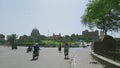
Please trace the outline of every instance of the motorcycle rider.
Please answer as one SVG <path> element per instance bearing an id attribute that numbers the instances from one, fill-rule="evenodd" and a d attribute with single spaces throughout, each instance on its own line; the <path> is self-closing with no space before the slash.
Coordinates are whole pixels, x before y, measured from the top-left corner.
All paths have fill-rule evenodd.
<path id="1" fill-rule="evenodd" d="M 34 48 L 33 54 L 33 58 L 34 60 L 36 56 L 37 58 L 38 60 L 39 53 L 40 47 L 39 49 L 39 44 L 37 43 L 35 43 Z"/>
<path id="2" fill-rule="evenodd" d="M 27 53 L 32 51 L 32 47 L 29 45 L 28 44 Z"/>

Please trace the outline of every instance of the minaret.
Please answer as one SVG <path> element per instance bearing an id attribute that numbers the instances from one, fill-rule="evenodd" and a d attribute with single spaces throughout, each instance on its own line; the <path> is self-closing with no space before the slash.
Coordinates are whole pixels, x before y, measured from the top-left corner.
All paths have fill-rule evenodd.
<path id="1" fill-rule="evenodd" d="M 48 39 L 49 37 L 49 29 L 48 31 Z"/>

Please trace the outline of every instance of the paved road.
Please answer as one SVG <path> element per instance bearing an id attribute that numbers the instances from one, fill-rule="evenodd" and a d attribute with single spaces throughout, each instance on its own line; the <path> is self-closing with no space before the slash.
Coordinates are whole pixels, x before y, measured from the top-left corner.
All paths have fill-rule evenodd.
<path id="1" fill-rule="evenodd" d="M 26 47 L 18 47 L 18 49 L 16 50 L 11 50 L 11 48 L 0 46 L 0 68 L 71 68 L 71 63 L 72 59 L 77 52 L 78 52 L 79 48 L 70 48 L 70 56 L 69 54 L 70 59 L 68 60 L 64 60 L 64 54 L 62 49 L 62 53 L 59 53 L 57 48 L 41 48 L 39 59 L 35 61 L 31 61 L 32 57 L 32 53 L 26 53 Z"/>
<path id="2" fill-rule="evenodd" d="M 80 48 L 78 54 L 77 53 L 75 59 L 76 57 L 76 63 L 78 64 L 75 64 L 79 67 L 77 68 L 104 68 L 102 64 L 96 61 L 91 55 L 91 48 L 89 47 L 85 47 L 87 48 Z"/>

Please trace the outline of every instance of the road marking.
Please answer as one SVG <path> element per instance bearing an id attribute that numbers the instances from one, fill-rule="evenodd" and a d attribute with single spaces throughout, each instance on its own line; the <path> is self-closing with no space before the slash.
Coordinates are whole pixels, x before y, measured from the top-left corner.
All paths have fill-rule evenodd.
<path id="1" fill-rule="evenodd" d="M 76 58 L 78 54 L 77 54 L 73 57 L 72 64 L 72 68 L 79 68 L 77 62 Z"/>

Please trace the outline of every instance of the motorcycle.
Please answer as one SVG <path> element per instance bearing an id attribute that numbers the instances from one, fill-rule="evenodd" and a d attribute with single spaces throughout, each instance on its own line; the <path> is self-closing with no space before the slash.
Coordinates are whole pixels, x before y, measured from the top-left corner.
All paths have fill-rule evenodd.
<path id="1" fill-rule="evenodd" d="M 33 60 L 38 59 L 39 55 L 39 51 L 33 51 Z"/>
<path id="2" fill-rule="evenodd" d="M 27 52 L 26 50 L 27 53 L 32 51 L 32 48 L 27 48 Z"/>

